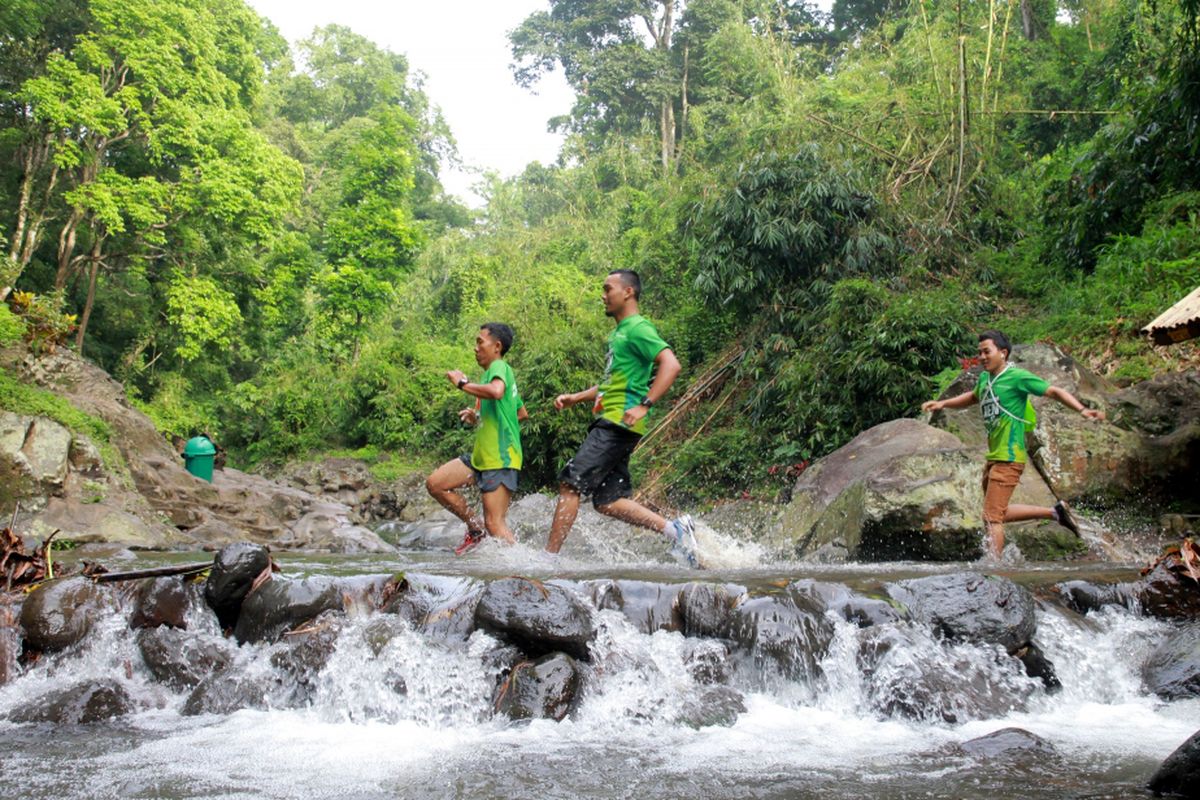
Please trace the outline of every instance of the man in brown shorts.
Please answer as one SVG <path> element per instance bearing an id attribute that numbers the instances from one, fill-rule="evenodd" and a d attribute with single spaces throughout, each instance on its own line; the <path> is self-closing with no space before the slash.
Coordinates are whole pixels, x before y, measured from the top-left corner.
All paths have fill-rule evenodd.
<path id="1" fill-rule="evenodd" d="M 1066 503 L 1060 499 L 1053 508 L 1008 504 L 1027 462 L 1025 435 L 1037 423 L 1029 395 L 1048 396 L 1092 420 L 1105 420 L 1105 412 L 1086 408 L 1068 391 L 1055 386 L 1025 370 L 1011 366 L 1008 361 L 1012 346 L 1002 332 L 991 330 L 979 334 L 979 358 L 984 368 L 974 389 L 951 398 L 926 402 L 921 408 L 928 412 L 949 408 L 964 408 L 979 402 L 988 436 L 988 453 L 983 472 L 984 505 L 983 513 L 991 554 L 999 559 L 1004 547 L 1003 523 L 1035 519 L 1052 519 L 1079 536 L 1078 525 Z"/>

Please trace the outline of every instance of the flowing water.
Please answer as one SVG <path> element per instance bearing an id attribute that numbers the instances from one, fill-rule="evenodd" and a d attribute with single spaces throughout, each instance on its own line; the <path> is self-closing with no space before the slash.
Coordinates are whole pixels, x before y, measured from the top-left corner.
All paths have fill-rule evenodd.
<path id="1" fill-rule="evenodd" d="M 495 643 L 480 630 L 459 646 L 405 628 L 376 653 L 363 634 L 375 614 L 352 614 L 304 709 L 239 710 L 229 715 L 180 715 L 187 693 L 175 693 L 150 678 L 124 620 L 113 615 L 78 652 L 43 661 L 0 691 L 0 716 L 57 686 L 95 677 L 116 678 L 145 709 L 114 721 L 75 726 L 0 723 L 0 797 L 263 798 L 661 798 L 1120 798 L 1148 796 L 1142 788 L 1160 761 L 1200 727 L 1200 701 L 1164 703 L 1142 689 L 1140 666 L 1169 626 L 1116 608 L 1082 618 L 1048 604 L 1039 604 L 1037 642 L 1056 667 L 1064 689 L 1051 695 L 993 648 L 937 641 L 922 631 L 898 644 L 886 668 L 902 672 L 935 661 L 953 666 L 954 675 L 1032 697 L 1022 710 L 951 725 L 935 715 L 919 720 L 882 715 L 855 658 L 864 631 L 836 618 L 834 639 L 812 681 L 788 680 L 748 661 L 738 663 L 728 683 L 743 693 L 746 709 L 731 726 L 698 727 L 681 722 L 700 689 L 685 666 L 686 640 L 679 632 L 640 633 L 619 611 L 600 611 L 586 691 L 568 720 L 515 723 L 489 714 L 497 670 L 482 657 Z M 462 559 L 449 554 L 430 527 L 406 540 L 397 556 L 277 556 L 286 574 L 415 573 L 438 576 L 449 593 L 473 578 L 519 574 L 576 581 L 609 576 L 680 583 L 698 576 L 663 560 L 661 542 L 606 534 L 612 527 L 584 521 L 567 556 L 548 557 L 531 536 L 512 549 L 487 544 Z M 755 547 L 703 530 L 708 580 L 763 586 L 808 576 L 864 590 L 915 575 L 971 569 L 978 565 L 871 564 L 837 568 L 771 563 Z M 959 744 L 1008 727 L 1024 728 L 1054 745 L 1055 755 L 970 756 Z M 1121 580 L 1135 573 L 1122 565 L 1063 567 L 1028 564 L 995 570 L 1037 590 L 1062 579 Z M 269 646 L 245 645 L 236 657 L 269 671 Z M 218 636 L 211 618 L 196 614 L 192 624 Z"/>

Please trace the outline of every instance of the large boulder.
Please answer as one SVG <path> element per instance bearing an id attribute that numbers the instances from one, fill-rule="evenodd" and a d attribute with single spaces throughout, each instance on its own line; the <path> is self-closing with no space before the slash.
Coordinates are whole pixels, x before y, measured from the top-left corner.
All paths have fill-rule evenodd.
<path id="1" fill-rule="evenodd" d="M 111 680 L 83 681 L 64 690 L 56 689 L 22 706 L 10 713 L 9 718 L 15 722 L 50 722 L 60 724 L 80 724 L 103 721 L 128 714 L 135 710 L 135 704 L 128 692 L 121 684 Z"/>
<path id="2" fill-rule="evenodd" d="M 1200 731 L 1197 731 L 1168 756 L 1151 778 L 1147 787 L 1157 795 L 1168 795 L 1194 798 L 1197 794 L 1197 788 L 1200 784 Z"/>
<path id="3" fill-rule="evenodd" d="M 776 533 L 775 547 L 818 561 L 920 559 L 933 560 L 964 560 L 979 557 L 982 546 L 982 498 L 980 480 L 984 451 L 967 447 L 954 435 L 916 420 L 902 419 L 880 424 L 858 435 L 843 447 L 816 462 L 800 476 Z M 1036 473 L 1025 475 L 1013 501 L 1050 505 L 1054 500 Z"/>
<path id="4" fill-rule="evenodd" d="M 41 651 L 59 651 L 76 644 L 85 638 L 102 614 L 113 606 L 112 593 L 97 586 L 91 579 L 82 576 L 48 581 L 39 585 L 26 599 L 21 609 L 20 622 L 25 634 L 25 641 L 28 648 Z"/>
<path id="5" fill-rule="evenodd" d="M 734 626 L 737 606 L 747 595 L 747 590 L 743 587 L 730 584 L 690 583 L 678 592 L 677 610 L 681 620 L 681 628 L 686 636 L 724 638 L 729 637 Z"/>
<path id="6" fill-rule="evenodd" d="M 235 625 L 244 599 L 259 576 L 270 569 L 272 563 L 268 550 L 264 546 L 247 543 L 235 543 L 224 547 L 215 555 L 213 567 L 206 581 L 204 595 L 206 601 L 216 614 L 222 627 L 231 628 Z"/>
<path id="7" fill-rule="evenodd" d="M 1173 631 L 1155 650 L 1143 665 L 1142 676 L 1147 689 L 1166 700 L 1200 697 L 1200 624 L 1194 623 L 1183 628 Z"/>
<path id="8" fill-rule="evenodd" d="M 48 496 L 61 491 L 70 466 L 71 432 L 49 418 L 24 416 L 0 410 L 0 513 L 10 513 L 14 503 L 20 501 L 26 508 L 39 508 L 44 505 Z"/>
<path id="9" fill-rule="evenodd" d="M 516 665 L 498 691 L 494 703 L 496 710 L 514 720 L 543 719 L 562 720 L 570 710 L 582 683 L 579 667 L 571 657 L 562 653 L 551 653 L 535 661 L 525 661 Z"/>
<path id="10" fill-rule="evenodd" d="M 1035 602 L 1029 591 L 1005 578 L 968 573 L 956 573 L 902 581 L 887 586 L 889 596 L 905 610 L 911 619 L 929 625 L 934 633 L 949 640 L 996 644 L 1009 653 L 1014 653 L 1030 642 L 1036 629 Z"/>
<path id="11" fill-rule="evenodd" d="M 589 608 L 577 596 L 560 585 L 544 583 L 533 579 L 514 577 L 491 581 L 484 590 L 475 610 L 475 620 L 480 627 L 500 635 L 531 655 L 540 655 L 557 650 L 587 660 L 588 646 L 595 635 L 595 628 Z"/>

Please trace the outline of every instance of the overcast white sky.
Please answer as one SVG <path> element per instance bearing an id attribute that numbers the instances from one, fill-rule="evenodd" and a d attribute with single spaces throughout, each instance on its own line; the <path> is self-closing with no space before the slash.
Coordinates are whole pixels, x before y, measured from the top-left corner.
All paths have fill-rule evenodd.
<path id="1" fill-rule="evenodd" d="M 547 132 L 548 118 L 569 112 L 574 97 L 560 72 L 547 76 L 536 86 L 537 96 L 515 84 L 508 66 L 511 59 L 507 33 L 534 11 L 549 7 L 545 0 L 463 0 L 450 4 L 411 0 L 247 0 L 259 14 L 271 20 L 291 43 L 308 36 L 314 28 L 332 23 L 344 25 L 389 50 L 407 55 L 412 70 L 426 73 L 426 94 L 440 107 L 456 139 L 462 159 L 470 167 L 495 170 L 506 177 L 519 173 L 529 161 L 553 162 L 557 155 L 562 136 Z M 475 206 L 481 202 L 470 191 L 478 176 L 458 171 L 442 172 L 445 189 Z"/>

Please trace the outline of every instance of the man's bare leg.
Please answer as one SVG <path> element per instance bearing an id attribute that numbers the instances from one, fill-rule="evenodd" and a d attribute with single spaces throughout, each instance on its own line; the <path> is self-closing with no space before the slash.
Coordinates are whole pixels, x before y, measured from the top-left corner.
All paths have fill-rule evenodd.
<path id="1" fill-rule="evenodd" d="M 427 490 L 431 496 L 473 530 L 480 530 L 484 527 L 482 521 L 472 515 L 471 510 L 465 499 L 455 490 L 474 482 L 474 475 L 471 469 L 459 459 L 454 459 L 445 463 L 429 476 L 426 483 Z"/>
<path id="2" fill-rule="evenodd" d="M 509 544 L 515 544 L 516 539 L 507 525 L 506 516 L 511 500 L 511 491 L 505 486 L 501 485 L 492 491 L 482 494 L 482 502 L 486 529 L 489 534 L 504 541 Z"/>
<path id="3" fill-rule="evenodd" d="M 997 523 L 987 522 L 986 527 L 989 549 L 992 556 L 996 559 L 1000 559 L 1002 553 L 1004 548 L 1005 541 L 1004 528 L 1002 523 Z"/>
<path id="4" fill-rule="evenodd" d="M 1005 513 L 1004 522 L 1012 522 L 1036 519 L 1056 519 L 1052 508 L 1018 504 L 1008 506 Z"/>
<path id="5" fill-rule="evenodd" d="M 667 523 L 666 519 L 629 498 L 620 498 L 612 502 L 596 508 L 603 514 L 616 518 L 631 524 L 661 533 L 665 533 Z"/>
<path id="6" fill-rule="evenodd" d="M 580 493 L 568 484 L 562 483 L 554 515 L 550 534 L 546 549 L 549 553 L 558 553 L 576 518 L 581 500 Z"/>

